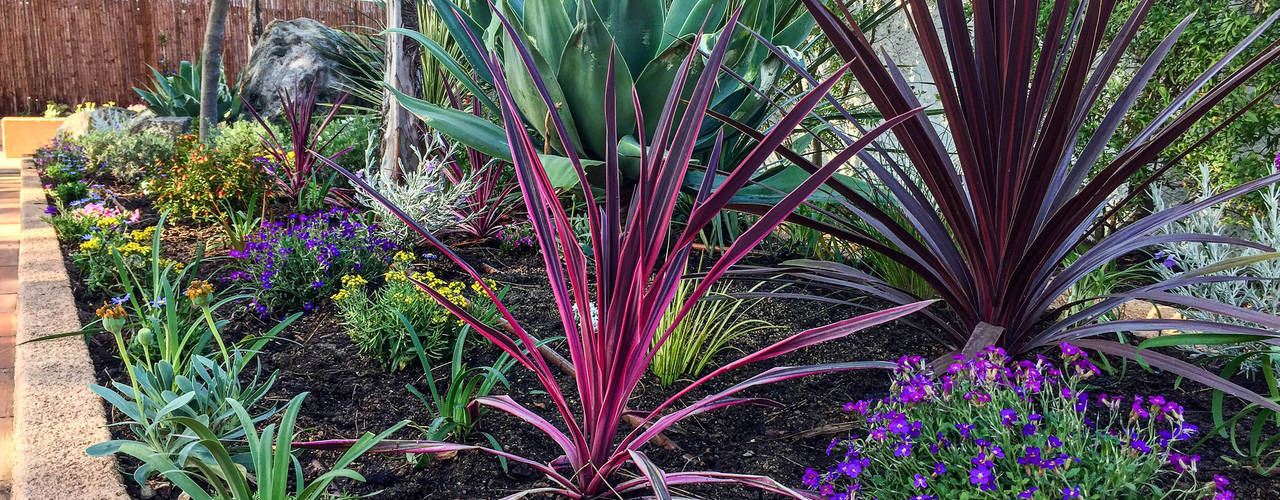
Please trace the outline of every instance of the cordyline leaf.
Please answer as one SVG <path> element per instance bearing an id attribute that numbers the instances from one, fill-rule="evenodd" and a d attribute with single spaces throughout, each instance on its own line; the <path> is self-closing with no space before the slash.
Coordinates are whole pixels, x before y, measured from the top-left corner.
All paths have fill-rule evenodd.
<path id="1" fill-rule="evenodd" d="M 798 491 L 791 489 L 769 477 L 764 476 L 724 473 L 711 471 L 671 472 L 665 475 L 665 480 L 668 485 L 711 484 L 730 484 L 747 485 L 765 491 L 792 498 L 809 500 L 825 498 L 814 493 Z M 619 485 L 619 492 L 628 492 L 644 490 L 648 487 L 639 478 Z"/>
<path id="2" fill-rule="evenodd" d="M 1233 59 L 1262 36 L 1280 13 L 1272 14 L 1185 90 L 1113 159 L 1102 160 L 1111 138 L 1161 62 L 1170 54 L 1189 19 L 1185 19 L 1143 60 L 1111 106 L 1100 110 L 1100 96 L 1155 0 L 1141 0 L 1132 11 L 1114 12 L 1115 2 L 1054 2 L 1046 20 L 1039 10 L 1043 2 L 991 0 L 906 0 L 908 16 L 925 63 L 934 79 L 954 153 L 945 148 L 933 124 L 922 117 L 895 129 L 896 140 L 915 168 L 912 176 L 901 173 L 889 157 L 884 163 L 863 161 L 894 207 L 885 211 L 861 194 L 834 183 L 827 183 L 853 217 L 825 217 L 825 222 L 792 220 L 880 253 L 914 271 L 944 299 L 967 332 L 982 322 L 1006 329 L 999 343 L 1015 355 L 1054 340 L 1041 330 L 1053 300 L 1076 281 L 1126 251 L 1160 241 L 1150 234 L 1171 221 L 1277 181 L 1279 175 L 1256 180 L 1211 198 L 1161 212 L 1120 228 L 1070 265 L 1063 264 L 1068 255 L 1086 242 L 1092 226 L 1121 207 L 1107 208 L 1108 199 L 1141 168 L 1169 155 L 1164 151 L 1219 102 L 1280 56 L 1280 42 L 1273 42 L 1248 61 L 1227 73 Z M 836 12 L 846 12 L 846 1 L 802 0 L 821 29 L 882 116 L 893 116 L 920 105 L 894 61 L 879 57 L 861 28 Z M 1098 129 L 1083 146 L 1078 143 L 1089 116 L 1102 116 Z M 815 167 L 781 149 L 778 153 L 811 172 Z M 1145 186 L 1169 169 L 1170 162 L 1139 182 Z M 1113 15 L 1126 17 L 1118 30 L 1107 29 Z M 1258 102 L 1256 98 L 1231 117 L 1232 121 Z M 1226 126 L 1220 122 L 1197 146 Z M 1120 203 L 1131 201 L 1141 187 Z"/>
<path id="3" fill-rule="evenodd" d="M 649 459 L 643 452 L 636 450 L 630 450 L 629 454 L 633 462 L 635 462 L 643 475 L 650 485 L 657 500 L 673 500 L 665 480 L 666 474 L 663 470 Z"/>
<path id="4" fill-rule="evenodd" d="M 1070 342 L 1076 346 L 1143 362 L 1197 382 L 1275 411 L 1280 411 L 1280 405 L 1202 368 L 1176 358 L 1148 350 L 1141 351 L 1136 347 L 1111 341 L 1095 339 L 1083 339 Z"/>

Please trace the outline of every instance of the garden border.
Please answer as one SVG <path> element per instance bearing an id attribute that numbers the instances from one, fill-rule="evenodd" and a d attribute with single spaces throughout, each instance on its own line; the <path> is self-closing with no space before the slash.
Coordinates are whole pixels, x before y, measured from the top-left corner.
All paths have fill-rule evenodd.
<path id="1" fill-rule="evenodd" d="M 47 201 L 40 179 L 30 160 L 24 160 L 21 171 L 21 242 L 19 256 L 18 322 L 14 377 L 14 400 L 16 459 L 13 488 L 13 499 L 128 499 L 114 457 L 91 458 L 84 452 L 87 446 L 110 439 L 104 406 L 99 398 L 88 387 L 96 382 L 93 365 L 85 342 L 80 337 L 21 344 L 39 336 L 78 330 L 81 326 L 59 244 L 53 228 L 42 219 Z"/>

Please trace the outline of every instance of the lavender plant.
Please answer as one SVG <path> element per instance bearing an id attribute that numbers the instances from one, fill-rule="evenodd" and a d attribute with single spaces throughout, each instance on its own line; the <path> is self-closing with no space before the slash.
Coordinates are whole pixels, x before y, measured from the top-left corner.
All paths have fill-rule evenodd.
<path id="1" fill-rule="evenodd" d="M 1170 279 L 1182 269 L 1200 269 L 1249 256 L 1259 257 L 1232 269 L 1223 270 L 1228 274 L 1247 277 L 1242 280 L 1213 280 L 1177 288 L 1172 292 L 1187 296 L 1212 300 L 1273 315 L 1280 314 L 1280 279 L 1280 260 L 1262 258 L 1269 254 L 1257 249 L 1213 242 L 1179 241 L 1165 245 L 1152 262 L 1151 268 L 1164 279 Z M 1161 228 L 1161 234 L 1193 233 L 1235 235 L 1271 248 L 1280 248 L 1280 187 L 1273 185 L 1259 192 L 1263 214 L 1253 216 L 1249 225 L 1232 223 L 1224 206 L 1215 206 Z M 1186 350 L 1198 355 L 1237 355 L 1261 347 L 1259 342 L 1211 345 L 1183 345 Z M 1197 309 L 1187 309 L 1183 312 L 1188 318 L 1250 326 L 1248 321 Z M 1164 209 L 1173 195 L 1166 189 L 1156 186 L 1150 190 L 1156 211 Z M 1201 168 L 1200 196 L 1206 198 L 1214 195 L 1208 165 Z M 1243 365 L 1251 371 L 1258 367 L 1257 358 Z"/>
<path id="2" fill-rule="evenodd" d="M 436 151 L 438 156 L 420 156 L 416 169 L 405 171 L 399 180 L 387 178 L 380 174 L 378 163 L 368 164 L 360 174 L 368 184 L 413 216 L 414 222 L 434 233 L 446 232 L 469 222 L 472 217 L 461 210 L 478 187 L 471 175 L 453 178 L 446 166 L 454 152 L 451 147 L 446 147 L 444 137 L 433 133 L 427 136 L 428 145 L 427 151 Z M 402 243 L 411 243 L 421 238 L 405 224 L 375 198 L 364 192 L 357 190 L 357 201 L 378 216 L 380 236 Z"/>
<path id="3" fill-rule="evenodd" d="M 238 260 L 239 269 L 229 274 L 227 280 L 241 282 L 253 296 L 248 306 L 263 317 L 271 313 L 314 309 L 316 300 L 334 294 L 339 288 L 341 276 L 351 274 L 377 275 L 385 272 L 398 244 L 377 235 L 378 227 L 357 221 L 353 210 L 334 208 L 327 211 L 311 214 L 291 214 L 282 222 L 265 222 L 259 232 L 247 238 L 245 251 L 231 251 L 231 256 Z"/>
<path id="4" fill-rule="evenodd" d="M 864 424 L 859 433 L 832 441 L 827 451 L 836 461 L 823 472 L 807 468 L 801 481 L 827 499 L 878 498 L 908 498 L 919 500 L 950 498 L 1052 499 L 1117 498 L 1233 498 L 1224 477 L 1202 482 L 1196 476 L 1199 456 L 1180 454 L 1175 448 L 1195 435 L 1198 428 L 1185 420 L 1182 406 L 1159 395 L 1126 397 L 1087 393 L 1084 381 L 1099 372 L 1082 349 L 1062 343 L 1063 368 L 1043 357 L 1013 363 L 999 347 L 989 347 L 969 357 L 957 353 L 944 375 L 934 377 L 922 358 L 915 356 L 900 358 L 887 398 L 846 403 L 844 408 Z"/>

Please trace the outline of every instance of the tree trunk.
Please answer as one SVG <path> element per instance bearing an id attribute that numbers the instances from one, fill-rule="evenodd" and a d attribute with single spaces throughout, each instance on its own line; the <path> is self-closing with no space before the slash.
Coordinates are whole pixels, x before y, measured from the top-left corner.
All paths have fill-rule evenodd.
<path id="1" fill-rule="evenodd" d="M 264 30 L 261 12 L 261 0 L 249 0 L 249 7 L 248 12 L 250 28 L 248 42 L 248 56 L 251 57 L 254 47 L 261 38 Z"/>
<path id="2" fill-rule="evenodd" d="M 199 137 L 202 142 L 207 142 L 210 137 L 210 129 L 214 127 L 218 121 L 218 85 L 221 72 L 221 58 L 226 19 L 229 6 L 229 0 L 211 0 L 202 54 L 201 89 L 199 125 Z"/>
<path id="3" fill-rule="evenodd" d="M 384 130 L 380 175 L 385 179 L 396 179 L 400 177 L 402 164 L 410 161 L 412 124 L 410 114 L 398 102 L 394 95 L 389 91 L 384 91 Z M 387 33 L 386 45 L 385 83 L 403 93 L 412 93 L 413 84 L 411 58 L 405 57 L 405 39 L 403 35 Z M 390 0 L 386 2 L 387 20 L 387 29 L 405 26 L 403 3 L 399 0 Z"/>

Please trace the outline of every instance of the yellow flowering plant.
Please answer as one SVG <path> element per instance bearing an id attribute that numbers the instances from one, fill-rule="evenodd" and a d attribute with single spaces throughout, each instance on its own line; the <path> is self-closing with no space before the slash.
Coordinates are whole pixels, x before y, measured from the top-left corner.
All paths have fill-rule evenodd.
<path id="1" fill-rule="evenodd" d="M 483 320 L 492 321 L 497 318 L 496 309 L 478 284 L 443 280 L 431 272 L 419 272 L 413 268 L 413 253 L 402 251 L 395 254 L 390 268 L 382 277 L 382 285 L 374 289 L 365 277 L 352 273 L 341 278 L 341 289 L 331 296 L 338 306 L 349 335 L 362 354 L 377 361 L 390 371 L 401 370 L 415 359 L 414 344 L 409 335 L 416 335 L 417 342 L 430 357 L 439 359 L 451 340 L 459 335 L 465 324 L 414 283 L 424 284 L 453 304 L 464 307 Z M 407 318 L 416 333 L 409 333 L 400 322 L 397 312 Z M 496 283 L 489 284 L 496 289 Z"/>

